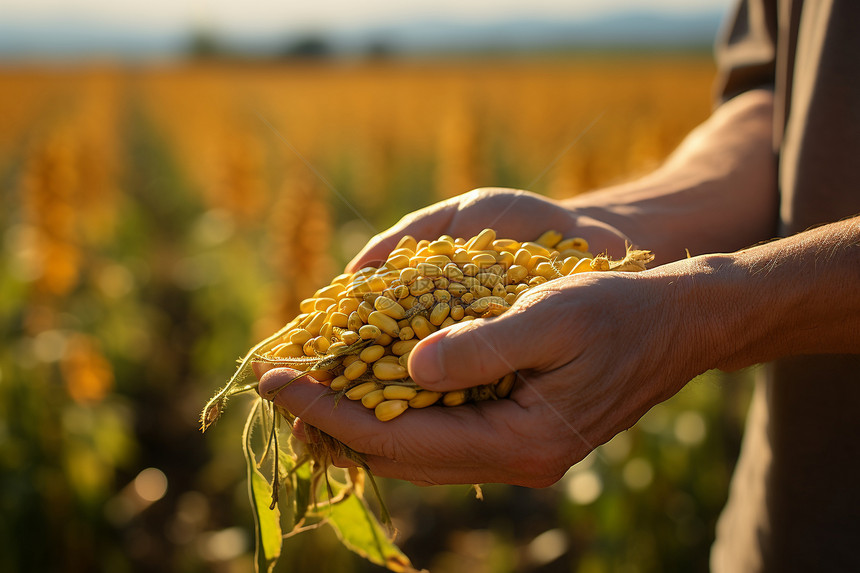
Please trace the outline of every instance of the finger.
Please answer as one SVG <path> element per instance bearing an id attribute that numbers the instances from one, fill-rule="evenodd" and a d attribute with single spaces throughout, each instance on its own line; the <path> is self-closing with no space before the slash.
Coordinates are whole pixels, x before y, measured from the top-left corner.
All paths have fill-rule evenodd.
<path id="1" fill-rule="evenodd" d="M 492 401 L 476 405 L 466 405 L 455 408 L 434 407 L 416 410 L 411 409 L 396 419 L 382 423 L 361 404 L 345 399 L 336 400 L 325 386 L 302 377 L 286 387 L 275 396 L 275 402 L 303 420 L 304 424 L 312 426 L 339 440 L 352 449 L 362 454 L 393 459 L 399 462 L 442 467 L 453 463 L 456 467 L 479 468 L 501 458 L 498 450 L 504 450 L 507 438 L 503 438 L 527 411 L 513 400 Z M 278 384 L 279 370 L 272 370 L 264 378 L 265 384 Z"/>
<path id="2" fill-rule="evenodd" d="M 552 362 L 544 354 L 552 349 L 542 347 L 544 330 L 539 317 L 529 313 L 512 310 L 496 318 L 485 320 L 481 319 L 457 324 L 434 333 L 419 342 L 411 352 L 408 362 L 408 370 L 414 381 L 424 388 L 440 391 L 457 390 L 495 382 L 509 372 L 542 367 Z"/>

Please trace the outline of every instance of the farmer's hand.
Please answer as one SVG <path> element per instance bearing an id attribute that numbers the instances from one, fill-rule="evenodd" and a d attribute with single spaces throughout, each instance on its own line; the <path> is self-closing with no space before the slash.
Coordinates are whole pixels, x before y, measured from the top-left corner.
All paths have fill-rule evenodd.
<path id="1" fill-rule="evenodd" d="M 528 191 L 496 188 L 485 188 L 472 191 L 414 212 L 404 217 L 394 226 L 371 239 L 367 246 L 347 265 L 347 271 L 354 272 L 369 264 L 377 265 L 383 262 L 402 236 L 410 235 L 418 239 L 434 240 L 444 234 L 467 239 L 488 227 L 495 230 L 498 237 L 526 241 L 533 241 L 546 230 L 556 230 L 566 237 L 578 236 L 586 239 L 597 254 L 605 251 L 614 258 L 621 258 L 625 251 L 625 242 L 631 242 L 622 232 L 604 223 L 565 208 L 559 203 Z"/>
<path id="2" fill-rule="evenodd" d="M 410 356 L 409 371 L 414 380 L 424 388 L 446 391 L 492 382 L 509 372 L 519 371 L 519 379 L 510 398 L 448 408 L 436 406 L 407 412 L 390 422 L 380 422 L 362 405 L 343 399 L 336 404 L 326 387 L 304 378 L 281 390 L 273 399 L 306 422 L 331 435 L 363 455 L 375 475 L 405 479 L 419 484 L 500 482 L 537 487 L 550 485 L 594 448 L 635 423 L 650 407 L 676 393 L 686 382 L 705 369 L 707 350 L 713 345 L 691 333 L 707 332 L 697 321 L 697 301 L 690 296 L 689 281 L 678 280 L 692 264 L 684 261 L 642 273 L 583 273 L 531 288 L 508 312 L 496 318 L 458 324 L 428 336 L 417 345 Z M 276 368 L 263 375 L 260 391 L 263 396 L 284 383 L 295 372 Z"/>

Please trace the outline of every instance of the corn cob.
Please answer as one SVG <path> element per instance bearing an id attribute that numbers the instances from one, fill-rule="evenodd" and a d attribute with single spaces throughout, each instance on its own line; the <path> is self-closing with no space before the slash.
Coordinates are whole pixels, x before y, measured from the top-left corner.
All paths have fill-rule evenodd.
<path id="1" fill-rule="evenodd" d="M 275 338 L 255 353 L 254 360 L 285 366 L 310 374 L 340 396 L 362 403 L 382 421 L 389 421 L 409 409 L 433 405 L 456 406 L 466 402 L 507 397 L 514 390 L 517 375 L 510 373 L 493 384 L 441 394 L 420 389 L 409 377 L 405 362 L 414 345 L 433 332 L 459 322 L 497 316 L 505 312 L 530 288 L 562 277 L 583 272 L 644 270 L 653 257 L 650 252 L 629 250 L 623 261 L 612 261 L 603 255 L 593 256 L 586 240 L 578 237 L 566 238 L 554 230 L 545 231 L 535 242 L 498 239 L 494 230 L 486 229 L 468 240 L 443 236 L 431 241 L 404 236 L 380 267 L 367 266 L 355 273 L 342 274 L 299 305 L 302 313 Z"/>

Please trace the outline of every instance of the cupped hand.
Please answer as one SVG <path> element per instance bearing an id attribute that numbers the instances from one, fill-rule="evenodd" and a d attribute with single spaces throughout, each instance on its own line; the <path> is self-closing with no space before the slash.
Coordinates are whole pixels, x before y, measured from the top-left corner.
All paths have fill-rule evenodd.
<path id="1" fill-rule="evenodd" d="M 534 240 L 546 230 L 557 230 L 567 237 L 578 236 L 587 239 L 595 253 L 606 252 L 615 258 L 623 256 L 628 238 L 618 230 L 597 220 L 564 208 L 560 203 L 528 191 L 498 188 L 483 188 L 474 190 L 445 201 L 437 203 L 407 215 L 391 228 L 372 238 L 367 245 L 346 267 L 347 271 L 354 272 L 366 265 L 382 263 L 403 235 L 410 235 L 416 238 L 433 240 L 444 234 L 467 239 L 485 228 L 494 228 L 498 237 L 526 241 Z"/>
<path id="2" fill-rule="evenodd" d="M 410 375 L 421 386 L 443 392 L 491 382 L 509 372 L 518 371 L 518 380 L 510 398 L 448 408 L 439 406 L 408 411 L 390 422 L 380 422 L 360 404 L 346 400 L 335 401 L 325 386 L 303 378 L 274 395 L 275 402 L 363 455 L 375 475 L 405 479 L 420 484 L 497 482 L 537 487 L 549 486 L 598 445 L 634 424 L 650 407 L 676 393 L 689 380 L 707 368 L 700 350 L 708 345 L 695 338 L 694 302 L 676 271 L 685 261 L 640 273 L 584 273 L 552 281 L 531 289 L 500 317 L 457 324 L 426 337 L 413 349 L 409 362 Z M 263 395 L 279 387 L 294 372 L 276 368 L 264 374 L 259 389 Z"/>

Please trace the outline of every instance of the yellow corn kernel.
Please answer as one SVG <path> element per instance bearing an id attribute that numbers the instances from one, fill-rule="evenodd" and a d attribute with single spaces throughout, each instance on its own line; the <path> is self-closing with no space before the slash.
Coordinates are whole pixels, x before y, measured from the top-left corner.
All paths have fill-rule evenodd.
<path id="1" fill-rule="evenodd" d="M 358 355 L 351 354 L 349 355 L 344 357 L 342 360 L 341 364 L 345 367 L 351 364 L 356 361 L 360 360 Z"/>
<path id="2" fill-rule="evenodd" d="M 406 326 L 401 328 L 399 336 L 400 340 L 410 340 L 415 337 L 415 333 L 411 326 Z"/>
<path id="3" fill-rule="evenodd" d="M 353 273 L 344 273 L 339 275 L 332 279 L 331 284 L 338 284 L 345 287 L 351 281 L 353 277 Z"/>
<path id="4" fill-rule="evenodd" d="M 467 398 L 465 390 L 456 390 L 454 391 L 446 392 L 442 399 L 444 405 L 451 407 L 460 405 L 466 402 L 466 398 Z"/>
<path id="5" fill-rule="evenodd" d="M 375 343 L 383 346 L 387 346 L 391 344 L 394 338 L 388 334 L 384 332 L 380 336 L 376 338 Z"/>
<path id="6" fill-rule="evenodd" d="M 367 363 L 370 363 L 374 362 L 383 356 L 385 352 L 385 348 L 380 345 L 372 345 L 365 348 L 360 352 L 359 357 L 361 360 Z"/>
<path id="7" fill-rule="evenodd" d="M 559 271 L 562 275 L 567 275 L 575 267 L 579 260 L 576 256 L 571 256 L 564 259 L 560 268 Z"/>
<path id="8" fill-rule="evenodd" d="M 303 355 L 310 357 L 314 357 L 317 355 L 314 348 L 313 343 L 313 339 L 308 339 L 310 340 L 306 341 L 302 347 Z"/>
<path id="9" fill-rule="evenodd" d="M 451 281 L 446 277 L 442 276 L 443 277 L 437 277 L 434 281 L 434 286 L 436 290 L 443 289 L 447 289 Z"/>
<path id="10" fill-rule="evenodd" d="M 333 327 L 346 328 L 348 324 L 348 315 L 344 313 L 339 311 L 334 311 L 329 318 L 329 324 Z"/>
<path id="11" fill-rule="evenodd" d="M 409 406 L 413 408 L 422 408 L 427 407 L 437 402 L 441 397 L 443 393 L 427 390 L 420 390 L 413 398 L 409 400 Z"/>
<path id="12" fill-rule="evenodd" d="M 369 409 L 375 409 L 379 404 L 385 400 L 384 395 L 384 390 L 379 389 L 369 392 L 363 396 L 362 395 L 361 401 L 362 405 Z"/>
<path id="13" fill-rule="evenodd" d="M 377 419 L 384 422 L 392 420 L 404 412 L 408 407 L 408 402 L 404 400 L 386 400 L 376 406 L 374 411 Z"/>
<path id="14" fill-rule="evenodd" d="M 462 264 L 471 262 L 471 255 L 464 247 L 456 249 L 452 258 L 453 262 L 456 263 Z"/>
<path id="15" fill-rule="evenodd" d="M 368 317 L 367 323 L 378 327 L 383 332 L 393 337 L 398 337 L 400 329 L 395 319 L 379 311 L 373 311 Z"/>
<path id="16" fill-rule="evenodd" d="M 498 252 L 508 251 L 514 254 L 520 247 L 521 243 L 517 241 L 510 239 L 495 239 L 492 244 L 492 249 Z"/>
<path id="17" fill-rule="evenodd" d="M 427 278 L 419 278 L 410 285 L 409 290 L 411 295 L 416 297 L 429 292 L 433 290 L 434 286 L 433 281 Z"/>
<path id="18" fill-rule="evenodd" d="M 409 295 L 399 301 L 399 302 L 404 308 L 408 309 L 412 307 L 417 299 L 410 294 Z"/>
<path id="19" fill-rule="evenodd" d="M 410 323 L 413 330 L 418 338 L 422 339 L 428 336 L 437 329 L 424 317 L 420 315 L 417 315 L 412 318 Z"/>
<path id="20" fill-rule="evenodd" d="M 485 267 L 492 265 L 496 263 L 496 257 L 487 253 L 479 253 L 472 256 L 472 263 L 473 263 L 480 268 Z"/>
<path id="21" fill-rule="evenodd" d="M 448 316 L 450 312 L 450 305 L 445 302 L 438 302 L 432 309 L 429 316 L 429 322 L 435 326 L 439 326 Z"/>
<path id="22" fill-rule="evenodd" d="M 497 258 L 497 264 L 499 264 L 506 268 L 514 264 L 514 253 L 507 251 L 503 251 Z"/>
<path id="23" fill-rule="evenodd" d="M 400 301 L 410 295 L 408 287 L 406 285 L 400 284 L 393 288 L 392 294 L 396 300 Z"/>
<path id="24" fill-rule="evenodd" d="M 435 304 L 435 296 L 431 293 L 426 293 L 420 296 L 418 301 L 421 307 L 428 310 Z"/>
<path id="25" fill-rule="evenodd" d="M 352 381 L 342 375 L 336 377 L 331 381 L 330 385 L 330 389 L 334 391 L 340 391 L 344 389 L 350 385 Z"/>
<path id="26" fill-rule="evenodd" d="M 330 284 L 320 289 L 315 293 L 314 298 L 329 298 L 336 299 L 339 294 L 345 290 L 344 285 L 335 283 L 330 283 Z"/>
<path id="27" fill-rule="evenodd" d="M 401 270 L 399 278 L 403 285 L 409 285 L 420 276 L 416 268 L 408 267 Z"/>
<path id="28" fill-rule="evenodd" d="M 317 354 L 324 354 L 329 348 L 331 344 L 329 339 L 323 336 L 318 336 L 310 341 L 313 347 Z"/>
<path id="29" fill-rule="evenodd" d="M 334 376 L 330 371 L 322 370 L 312 370 L 314 371 L 309 371 L 307 375 L 318 382 L 322 383 L 327 386 L 330 386 L 331 381 L 333 380 Z"/>
<path id="30" fill-rule="evenodd" d="M 549 262 L 542 262 L 535 266 L 535 274 L 550 279 L 556 278 L 560 276 L 560 274 L 556 268 Z"/>
<path id="31" fill-rule="evenodd" d="M 358 378 L 367 371 L 368 364 L 362 360 L 356 360 L 350 364 L 346 367 L 343 373 L 344 376 L 351 380 L 354 380 Z"/>
<path id="32" fill-rule="evenodd" d="M 532 253 L 525 249 L 521 248 L 515 253 L 514 258 L 514 265 L 526 267 L 528 263 L 532 256 Z"/>
<path id="33" fill-rule="evenodd" d="M 460 301 L 465 304 L 469 304 L 475 300 L 475 295 L 470 292 L 468 292 L 460 296 Z"/>
<path id="34" fill-rule="evenodd" d="M 386 400 L 404 400 L 408 401 L 415 397 L 418 393 L 416 389 L 412 387 L 394 384 L 390 384 L 385 386 L 382 391 Z"/>
<path id="35" fill-rule="evenodd" d="M 493 297 L 494 296 L 503 297 L 507 294 L 507 292 L 505 288 L 502 284 L 497 284 L 493 287 L 492 292 Z"/>
<path id="36" fill-rule="evenodd" d="M 398 364 L 399 362 L 399 357 L 396 356 L 391 354 L 388 354 L 383 356 L 383 357 L 376 361 L 376 363 L 389 363 Z"/>
<path id="37" fill-rule="evenodd" d="M 299 308 L 300 312 L 309 313 L 313 311 L 316 302 L 316 298 L 313 297 L 302 300 L 299 304 Z"/>
<path id="38" fill-rule="evenodd" d="M 494 230 L 489 228 L 486 228 L 466 243 L 466 249 L 473 251 L 478 251 L 486 249 L 490 247 L 496 238 L 496 234 Z"/>
<path id="39" fill-rule="evenodd" d="M 338 303 L 338 311 L 349 316 L 353 312 L 357 310 L 360 303 L 360 301 L 354 298 L 343 298 Z"/>
<path id="40" fill-rule="evenodd" d="M 524 242 L 521 249 L 525 249 L 533 255 L 540 255 L 546 257 L 550 257 L 550 250 L 542 245 L 535 242 Z"/>
<path id="41" fill-rule="evenodd" d="M 437 265 L 428 262 L 424 262 L 417 265 L 417 269 L 420 275 L 431 278 L 437 277 L 442 275 L 442 269 Z"/>
<path id="42" fill-rule="evenodd" d="M 451 294 L 452 297 L 459 297 L 468 292 L 468 288 L 466 285 L 459 282 L 451 282 L 446 290 Z"/>
<path id="43" fill-rule="evenodd" d="M 437 302 L 443 302 L 448 303 L 452 299 L 451 293 L 447 290 L 439 288 L 433 292 L 433 296 Z"/>
<path id="44" fill-rule="evenodd" d="M 589 272 L 592 270 L 591 263 L 593 259 L 589 258 L 581 258 L 576 264 L 569 272 L 568 275 L 572 275 L 577 274 L 583 272 Z"/>
<path id="45" fill-rule="evenodd" d="M 413 251 L 417 250 L 417 243 L 416 239 L 409 235 L 404 235 L 399 241 L 396 246 L 396 249 L 404 248 L 409 249 Z"/>
<path id="46" fill-rule="evenodd" d="M 367 323 L 368 318 L 371 313 L 375 310 L 372 304 L 363 300 L 359 305 L 357 312 L 362 322 Z"/>
<path id="47" fill-rule="evenodd" d="M 513 388 L 517 376 L 516 372 L 511 372 L 500 378 L 495 387 L 495 395 L 500 398 L 505 398 L 509 396 Z"/>
<path id="48" fill-rule="evenodd" d="M 352 345 L 353 344 L 361 339 L 360 335 L 356 332 L 351 330 L 346 330 L 338 332 L 337 336 L 341 341 L 348 345 Z"/>
<path id="49" fill-rule="evenodd" d="M 461 281 L 464 276 L 462 271 L 457 265 L 453 263 L 449 263 L 443 267 L 442 271 L 444 276 L 450 280 L 455 281 Z"/>
<path id="50" fill-rule="evenodd" d="M 536 286 L 544 283 L 548 281 L 547 280 L 546 278 L 542 276 L 534 276 L 528 281 L 528 285 L 531 286 Z"/>
<path id="51" fill-rule="evenodd" d="M 441 268 L 448 264 L 452 262 L 450 257 L 446 255 L 432 255 L 427 257 L 425 262 L 428 264 L 433 264 Z"/>
<path id="52" fill-rule="evenodd" d="M 577 237 L 566 239 L 560 242 L 555 246 L 557 250 L 562 251 L 570 249 L 574 249 L 583 252 L 587 252 L 589 249 L 588 241 L 583 238 Z"/>
<path id="53" fill-rule="evenodd" d="M 562 239 L 562 234 L 554 230 L 547 230 L 534 242 L 545 247 L 548 249 L 551 249 L 557 245 Z"/>
<path id="54" fill-rule="evenodd" d="M 451 307 L 450 313 L 449 317 L 456 321 L 461 320 L 465 314 L 465 310 L 464 307 L 458 304 Z"/>
<path id="55" fill-rule="evenodd" d="M 533 255 L 525 265 L 531 274 L 534 274 L 536 269 L 539 264 L 544 263 L 548 263 L 549 259 L 542 255 Z"/>
<path id="56" fill-rule="evenodd" d="M 507 293 L 504 297 L 505 300 L 509 305 L 513 305 L 517 298 L 517 294 L 512 292 L 513 293 Z"/>
<path id="57" fill-rule="evenodd" d="M 456 323 L 456 322 L 452 317 L 448 316 L 439 326 L 440 330 L 448 327 Z"/>
<path id="58" fill-rule="evenodd" d="M 464 264 L 462 270 L 465 276 L 469 277 L 473 277 L 479 273 L 480 269 L 476 264 L 471 262 Z"/>
<path id="59" fill-rule="evenodd" d="M 563 259 L 570 257 L 575 257 L 578 259 L 587 257 L 589 258 L 593 258 L 592 254 L 586 251 L 581 251 L 574 249 L 566 249 L 563 251 L 561 251 L 559 257 Z"/>
<path id="60" fill-rule="evenodd" d="M 391 270 L 398 270 L 403 269 L 408 266 L 410 257 L 404 254 L 400 254 L 398 255 L 391 255 L 386 261 L 384 265 L 387 268 Z"/>
<path id="61" fill-rule="evenodd" d="M 324 311 L 330 306 L 336 303 L 335 299 L 331 298 L 317 298 L 315 300 L 313 310 L 320 310 Z"/>
<path id="62" fill-rule="evenodd" d="M 419 341 L 419 339 L 414 339 L 404 341 L 400 340 L 395 342 L 391 345 L 391 352 L 395 355 L 399 356 L 406 353 L 411 351 L 415 347 Z"/>
<path id="63" fill-rule="evenodd" d="M 478 299 L 489 296 L 491 296 L 492 292 L 491 290 L 479 284 L 470 288 L 470 292 Z"/>
<path id="64" fill-rule="evenodd" d="M 432 255 L 445 255 L 451 257 L 454 253 L 455 247 L 452 241 L 444 240 L 437 240 L 432 242 L 428 245 L 428 249 Z"/>
<path id="65" fill-rule="evenodd" d="M 408 370 L 408 363 L 409 355 L 411 354 L 411 350 L 410 352 L 406 352 L 406 353 L 399 356 L 398 361 L 399 364 Z"/>
<path id="66" fill-rule="evenodd" d="M 284 358 L 299 357 L 303 356 L 302 347 L 296 344 L 290 343 L 283 343 L 272 349 L 271 354 L 276 358 Z"/>
<path id="67" fill-rule="evenodd" d="M 368 324 L 360 327 L 358 330 L 359 337 L 364 340 L 378 340 L 382 332 L 378 326 Z"/>
<path id="68" fill-rule="evenodd" d="M 357 385 L 349 389 L 345 394 L 348 399 L 353 400 L 360 400 L 366 394 L 375 390 L 381 389 L 382 385 L 376 382 L 368 381 Z"/>
<path id="69" fill-rule="evenodd" d="M 408 373 L 407 369 L 396 362 L 377 360 L 373 365 L 372 369 L 375 377 L 379 380 L 387 381 L 404 379 L 408 377 Z"/>
<path id="70" fill-rule="evenodd" d="M 402 319 L 405 315 L 406 311 L 399 303 L 385 296 L 378 296 L 374 302 L 374 308 L 378 311 L 383 313 L 397 320 Z"/>
<path id="71" fill-rule="evenodd" d="M 304 345 L 307 341 L 314 337 L 308 330 L 304 329 L 297 329 L 290 332 L 289 339 L 290 343 L 295 344 L 300 346 Z"/>
<path id="72" fill-rule="evenodd" d="M 357 331 L 365 324 L 365 322 L 360 315 L 359 311 L 354 311 L 348 316 L 346 328 L 350 330 Z"/>

